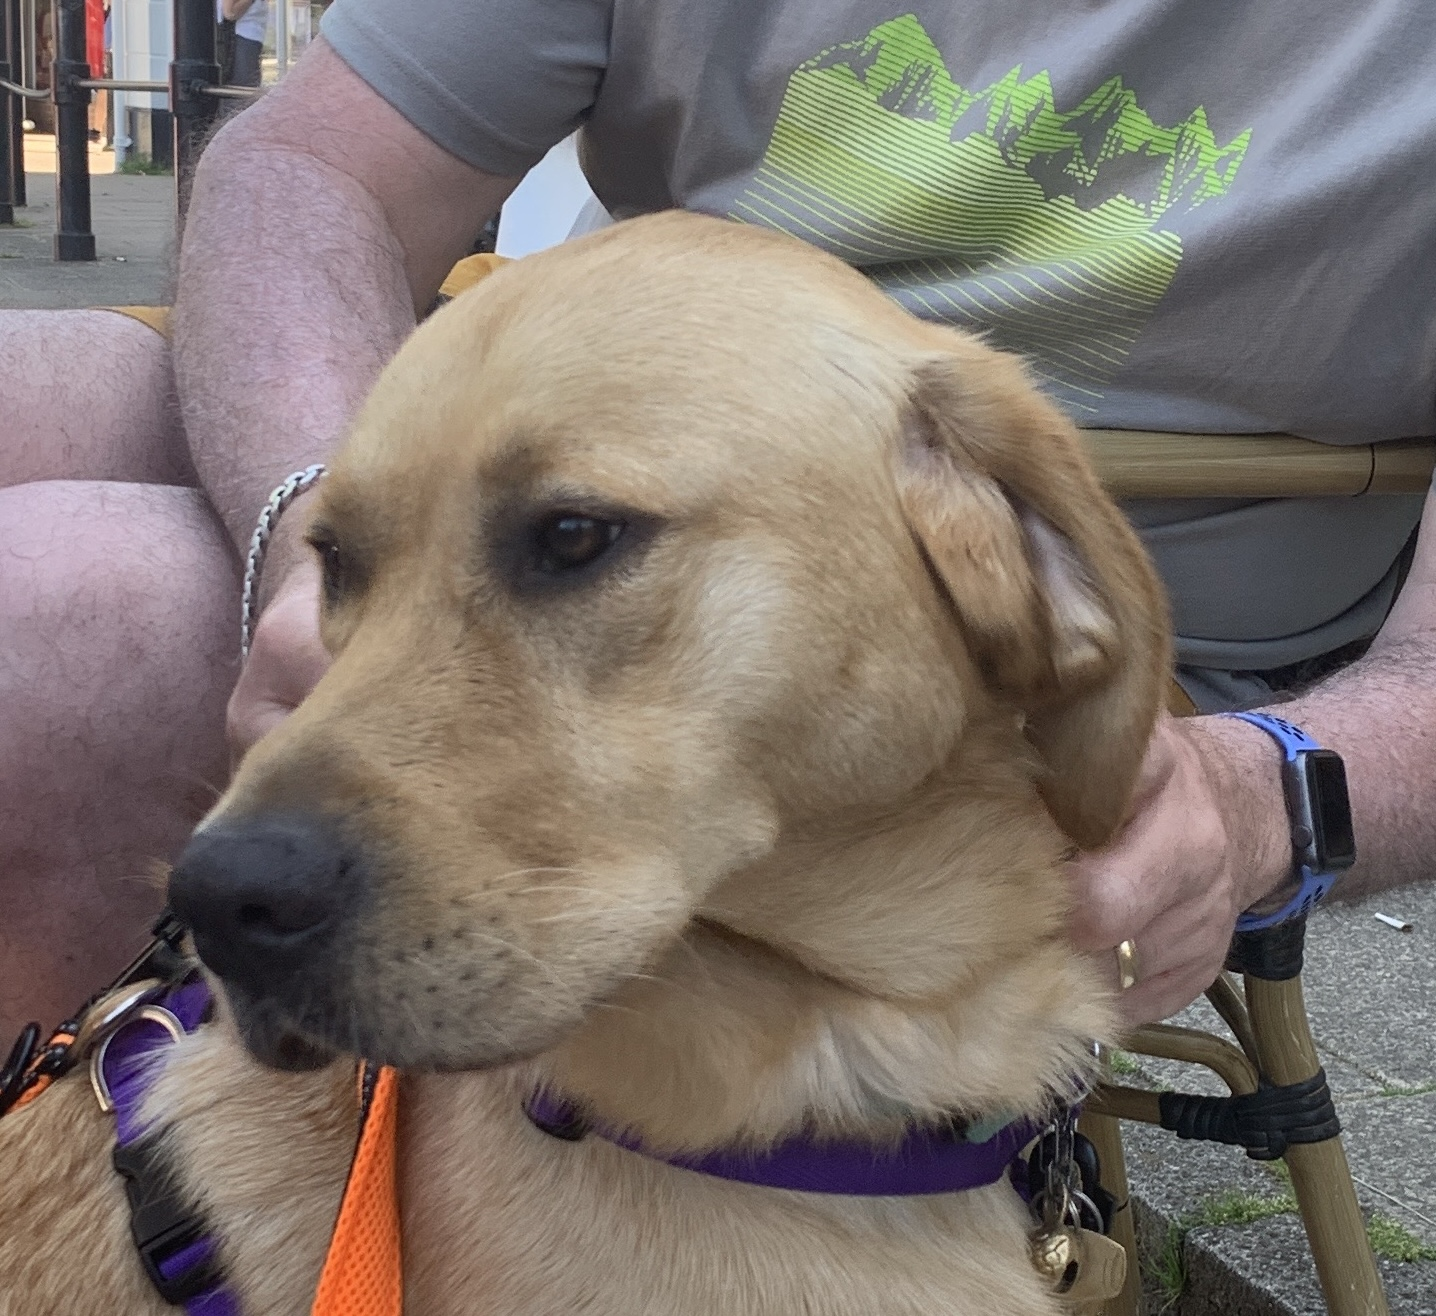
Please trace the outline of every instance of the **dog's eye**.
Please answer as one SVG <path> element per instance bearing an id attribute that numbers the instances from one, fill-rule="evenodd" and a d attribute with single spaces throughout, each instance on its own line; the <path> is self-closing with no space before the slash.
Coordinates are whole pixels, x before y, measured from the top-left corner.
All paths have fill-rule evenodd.
<path id="1" fill-rule="evenodd" d="M 316 534 L 310 537 L 309 542 L 319 559 L 321 567 L 323 590 L 326 601 L 331 605 L 337 602 L 343 581 L 344 562 L 338 543 L 327 535 Z"/>
<path id="2" fill-rule="evenodd" d="M 559 512 L 546 517 L 534 527 L 534 544 L 538 569 L 546 573 L 554 574 L 582 567 L 596 560 L 618 541 L 626 524 L 570 512 Z"/>

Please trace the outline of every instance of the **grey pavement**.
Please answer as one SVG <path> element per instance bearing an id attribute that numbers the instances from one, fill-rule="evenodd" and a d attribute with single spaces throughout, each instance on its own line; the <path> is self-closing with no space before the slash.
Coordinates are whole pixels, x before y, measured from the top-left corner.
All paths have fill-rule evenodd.
<path id="1" fill-rule="evenodd" d="M 174 183 L 172 177 L 107 174 L 92 175 L 92 222 L 98 256 L 96 262 L 56 263 L 51 257 L 55 217 L 55 181 L 53 173 L 27 172 L 27 207 L 16 209 L 16 226 L 0 226 L 0 309 L 57 309 L 107 305 L 148 305 L 166 303 L 171 296 L 174 236 Z"/>
<path id="2" fill-rule="evenodd" d="M 1345 1130 L 1345 1144 L 1363 1209 L 1392 1223 L 1410 1246 L 1436 1251 L 1436 929 L 1436 884 L 1319 910 L 1310 923 L 1304 981 L 1313 1028 Z M 1325 1311 L 1299 1220 L 1279 1210 L 1285 1186 L 1273 1172 L 1230 1148 L 1183 1142 L 1158 1129 L 1124 1125 L 1135 1214 L 1149 1260 L 1178 1260 L 1186 1282 L 1179 1294 L 1149 1282 L 1147 1310 L 1179 1316 L 1321 1316 Z M 50 260 L 54 175 L 31 173 L 23 227 L 0 229 L 0 308 L 49 308 L 162 303 L 170 299 L 174 226 L 173 181 L 167 177 L 93 176 L 94 225 L 100 259 L 92 265 L 57 265 Z M 1436 1261 L 1381 1261 L 1393 1316 L 1436 1316 Z M 1191 1091 L 1222 1092 L 1215 1077 L 1174 1063 L 1143 1060 L 1137 1081 Z M 1194 1224 L 1212 1205 L 1234 1197 L 1275 1203 L 1275 1213 L 1247 1224 Z M 1214 1012 L 1200 1002 L 1177 1021 L 1222 1030 Z M 1411 921 L 1413 932 L 1397 932 L 1372 917 L 1377 910 Z"/>

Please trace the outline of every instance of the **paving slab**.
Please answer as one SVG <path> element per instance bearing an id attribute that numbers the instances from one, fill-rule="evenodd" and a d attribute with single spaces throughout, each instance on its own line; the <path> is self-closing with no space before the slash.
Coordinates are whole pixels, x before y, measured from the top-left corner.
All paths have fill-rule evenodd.
<path id="1" fill-rule="evenodd" d="M 1305 992 L 1315 1035 L 1327 1052 L 1384 1080 L 1386 1086 L 1416 1088 L 1436 1083 L 1436 883 L 1383 893 L 1351 905 L 1334 905 L 1319 911 L 1309 924 Z M 1386 926 L 1373 916 L 1380 911 L 1411 922 L 1414 931 L 1405 934 Z"/>
<path id="2" fill-rule="evenodd" d="M 1348 1159 L 1362 1204 L 1392 1218 L 1425 1244 L 1436 1249 L 1436 1135 L 1436 1093 L 1419 1096 L 1383 1098 L 1347 1103 L 1340 1110 Z"/>
<path id="3" fill-rule="evenodd" d="M 92 219 L 98 258 L 95 262 L 56 263 L 51 257 L 55 217 L 55 175 L 27 172 L 27 206 L 16 210 L 17 226 L 0 226 L 0 309 L 58 309 L 105 305 L 159 304 L 171 300 L 175 222 L 173 178 L 159 176 L 91 175 Z"/>
<path id="4" fill-rule="evenodd" d="M 1148 1086 L 1203 1095 L 1227 1095 L 1227 1088 L 1213 1072 L 1201 1066 L 1143 1056 L 1132 1056 Z M 1331 1091 L 1338 1102 L 1381 1094 L 1389 1087 L 1389 1080 L 1382 1075 L 1362 1069 L 1324 1046 L 1319 1035 L 1316 1040 Z M 1228 1040 L 1234 1040 L 1214 1008 L 1203 997 L 1173 1017 L 1171 1023 L 1216 1034 Z"/>

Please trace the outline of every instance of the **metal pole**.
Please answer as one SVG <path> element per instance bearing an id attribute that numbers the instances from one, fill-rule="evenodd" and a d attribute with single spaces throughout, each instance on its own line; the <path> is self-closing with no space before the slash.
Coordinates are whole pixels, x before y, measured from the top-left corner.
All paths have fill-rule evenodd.
<path id="1" fill-rule="evenodd" d="M 90 179 L 88 165 L 88 111 L 91 93 L 76 84 L 91 75 L 86 55 L 86 23 L 85 0 L 54 0 L 55 57 L 51 70 L 52 100 L 55 108 L 57 163 L 57 227 L 54 239 L 54 260 L 63 262 L 96 260 L 95 238 L 92 231 Z"/>
<path id="2" fill-rule="evenodd" d="M 13 80 L 27 86 L 34 86 L 33 60 L 28 59 L 30 42 L 33 37 L 33 9 L 22 0 L 13 0 L 8 9 L 10 60 Z M 28 205 L 24 157 L 24 121 L 28 116 L 24 103 L 19 97 L 12 102 L 11 132 L 11 157 L 13 172 L 12 196 L 14 205 L 23 207 Z M 23 36 L 27 12 L 30 16 L 30 37 Z"/>
<path id="3" fill-rule="evenodd" d="M 221 71 L 217 62 L 215 8 L 213 0 L 174 0 L 174 58 L 170 70 L 170 102 L 174 127 L 174 164 L 178 225 L 181 229 L 188 204 L 193 171 L 217 116 L 219 101 L 202 89 L 219 83 Z"/>
<path id="4" fill-rule="evenodd" d="M 19 98 L 0 88 L 0 225 L 14 225 L 15 188 L 14 135 L 12 124 L 23 113 L 23 104 Z M 19 82 L 18 58 L 10 16 L 14 0 L 0 0 L 0 79 Z"/>
<path id="5" fill-rule="evenodd" d="M 290 21 L 288 0 L 276 0 L 275 19 L 275 43 L 277 70 L 280 78 L 287 72 L 290 61 Z"/>

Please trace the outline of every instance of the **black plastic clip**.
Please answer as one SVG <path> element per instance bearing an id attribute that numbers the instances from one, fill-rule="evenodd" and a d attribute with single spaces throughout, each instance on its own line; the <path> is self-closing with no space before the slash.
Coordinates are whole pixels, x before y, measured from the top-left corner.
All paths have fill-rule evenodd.
<path id="1" fill-rule="evenodd" d="M 206 1236 L 207 1230 L 203 1219 L 177 1196 L 158 1149 L 158 1138 L 146 1137 L 124 1146 L 115 1146 L 112 1158 L 115 1170 L 123 1177 L 131 1214 L 131 1232 L 144 1270 L 164 1302 L 179 1306 L 221 1284 L 223 1275 L 211 1246 L 177 1273 L 167 1276 L 161 1267 Z"/>

